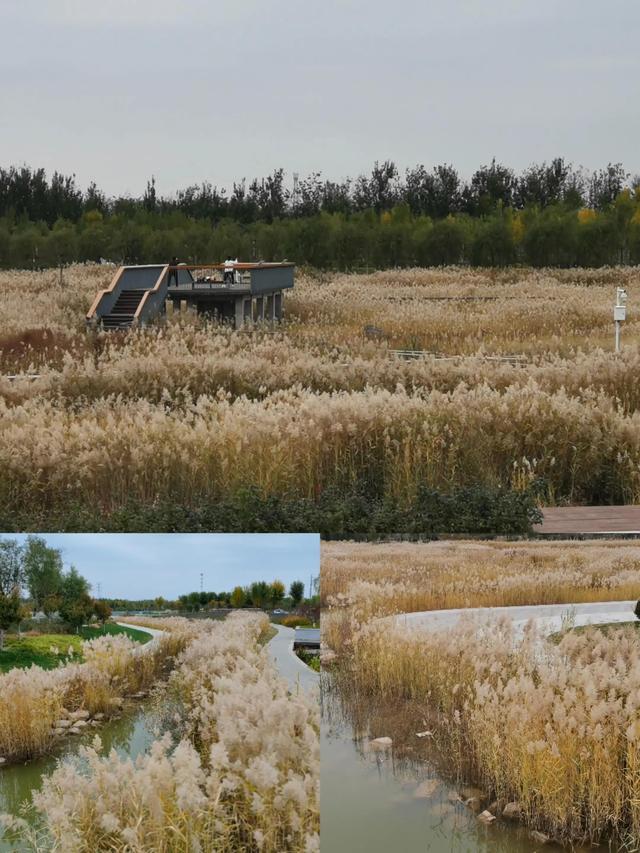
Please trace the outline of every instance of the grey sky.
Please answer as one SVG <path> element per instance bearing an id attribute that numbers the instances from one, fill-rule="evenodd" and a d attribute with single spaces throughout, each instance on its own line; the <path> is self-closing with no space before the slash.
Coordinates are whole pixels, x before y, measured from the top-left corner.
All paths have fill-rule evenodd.
<path id="1" fill-rule="evenodd" d="M 292 580 L 303 580 L 308 588 L 310 576 L 318 576 L 320 555 L 319 536 L 312 534 L 42 534 L 49 545 L 61 549 L 65 566 L 73 565 L 91 582 L 94 595 L 100 582 L 102 597 L 137 599 L 161 595 L 171 599 L 183 594 L 200 589 L 200 572 L 204 573 L 204 588 L 208 591 L 228 591 L 237 585 L 244 586 L 255 580 L 282 580 L 288 588 Z M 15 534 L 4 536 L 24 542 L 26 535 Z"/>
<path id="2" fill-rule="evenodd" d="M 401 166 L 451 162 L 466 176 L 493 156 L 516 168 L 558 155 L 591 169 L 621 160 L 631 173 L 640 171 L 636 142 L 640 131 L 638 38 L 640 5 L 624 0 L 528 0 L 432 0 L 428 2 L 365 0 L 268 0 L 1 0 L 0 9 L 3 49 L 0 58 L 0 164 L 25 163 L 76 173 L 82 187 L 94 178 L 108 193 L 140 193 L 153 172 L 163 193 L 205 178 L 225 187 L 242 176 L 264 175 L 277 166 L 304 174 L 316 170 L 333 179 L 356 174 L 378 159 L 392 158 Z"/>

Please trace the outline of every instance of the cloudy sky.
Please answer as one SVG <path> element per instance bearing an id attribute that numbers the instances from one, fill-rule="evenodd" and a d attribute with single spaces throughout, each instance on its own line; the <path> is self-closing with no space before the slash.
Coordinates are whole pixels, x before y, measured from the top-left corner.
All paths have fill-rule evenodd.
<path id="1" fill-rule="evenodd" d="M 140 193 L 153 172 L 163 193 L 205 178 L 223 187 L 244 176 L 264 175 L 281 165 L 290 173 L 318 171 L 336 179 L 368 169 L 375 159 L 393 158 L 400 166 L 452 162 L 465 176 L 494 156 L 517 169 L 559 154 L 590 169 L 621 160 L 632 174 L 640 171 L 639 53 L 640 5 L 626 0 L 426 0 L 324 0 L 315 3 L 291 0 L 1 0 L 0 13 L 3 47 L 0 57 L 0 163 L 39 165 L 75 174 L 83 187 L 93 178 L 109 193 Z"/>
<path id="2" fill-rule="evenodd" d="M 66 568 L 72 564 L 91 582 L 94 596 L 98 594 L 97 584 L 103 597 L 135 599 L 162 596 L 171 599 L 183 594 L 200 589 L 200 572 L 204 574 L 204 589 L 208 591 L 228 591 L 236 585 L 244 586 L 256 580 L 282 580 L 288 588 L 293 580 L 302 580 L 308 587 L 311 575 L 319 575 L 319 537 L 314 534 L 44 534 L 48 546 L 61 549 Z M 16 534 L 4 538 L 14 538 L 22 543 L 27 535 Z"/>

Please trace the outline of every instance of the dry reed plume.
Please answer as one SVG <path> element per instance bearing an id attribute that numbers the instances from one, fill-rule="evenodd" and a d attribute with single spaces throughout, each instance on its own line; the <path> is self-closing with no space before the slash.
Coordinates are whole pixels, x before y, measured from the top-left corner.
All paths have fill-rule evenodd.
<path id="1" fill-rule="evenodd" d="M 45 670 L 36 666 L 26 669 L 13 669 L 0 676 L 0 756 L 9 761 L 25 760 L 49 751 L 56 740 L 55 723 L 65 712 L 83 710 L 91 714 L 102 713 L 108 717 L 117 712 L 122 698 L 148 689 L 167 669 L 168 662 L 184 647 L 186 640 L 184 633 L 175 632 L 159 638 L 141 654 L 141 646 L 124 635 L 105 636 L 82 643 L 83 663 L 69 663 L 52 670 Z"/>
<path id="2" fill-rule="evenodd" d="M 624 332 L 625 350 L 619 357 L 611 352 L 611 302 L 616 284 L 634 288 L 639 274 L 634 268 L 553 271 L 457 269 L 388 271 L 367 276 L 300 277 L 288 303 L 287 324 L 279 330 L 234 333 L 188 316 L 129 334 L 85 334 L 83 314 L 92 296 L 111 274 L 103 268 L 87 266 L 68 269 L 61 286 L 55 273 L 0 272 L 5 335 L 1 340 L 0 504 L 8 517 L 33 515 L 76 502 L 111 511 L 128 499 L 148 505 L 167 500 L 191 507 L 255 484 L 268 493 L 314 497 L 327 488 L 350 489 L 365 483 L 402 504 L 410 501 L 420 483 L 442 490 L 471 483 L 523 488 L 536 479 L 545 481 L 544 501 L 631 502 L 640 500 L 640 463 L 638 322 L 632 304 Z M 435 350 L 451 358 L 405 361 L 389 354 L 392 347 Z M 484 355 L 523 352 L 531 359 L 522 366 L 485 360 Z M 362 329 L 367 323 L 381 327 L 380 339 L 367 340 Z"/>
<path id="3" fill-rule="evenodd" d="M 42 791 L 34 795 L 34 804 L 41 817 L 41 825 L 34 829 L 16 818 L 5 821 L 12 832 L 30 843 L 30 849 L 76 853 L 87 850 L 138 851 L 142 853 L 210 853 L 298 851 L 308 853 L 319 850 L 318 778 L 319 774 L 319 726 L 317 705 L 304 695 L 290 695 L 258 641 L 268 627 L 267 616 L 238 613 L 223 621 L 170 619 L 163 624 L 171 632 L 178 629 L 191 637 L 169 681 L 167 730 L 143 757 L 133 761 L 119 757 L 115 751 L 104 757 L 99 739 L 82 751 L 81 762 L 62 763 L 43 783 Z"/>
<path id="4" fill-rule="evenodd" d="M 634 544 L 521 544 L 439 543 L 431 545 L 358 545 L 342 543 L 324 545 L 322 578 L 323 640 L 339 652 L 339 670 L 347 674 L 347 689 L 394 703 L 405 698 L 422 708 L 415 725 L 424 728 L 424 717 L 454 778 L 479 784 L 499 803 L 518 801 L 524 822 L 559 839 L 599 841 L 610 835 L 634 844 L 640 837 L 640 739 L 640 673 L 637 632 L 634 627 L 566 634 L 559 644 L 542 641 L 531 627 L 518 641 L 507 618 L 488 627 L 471 614 L 452 630 L 425 635 L 377 619 L 388 614 L 442 608 L 591 601 L 636 598 L 640 593 L 640 549 Z"/>

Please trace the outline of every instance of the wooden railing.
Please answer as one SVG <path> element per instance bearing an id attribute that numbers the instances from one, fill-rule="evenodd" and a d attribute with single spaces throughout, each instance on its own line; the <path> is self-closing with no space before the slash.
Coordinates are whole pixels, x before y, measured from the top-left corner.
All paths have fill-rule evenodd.
<path id="1" fill-rule="evenodd" d="M 120 266 L 117 270 L 108 288 L 98 292 L 94 301 L 86 316 L 87 321 L 95 318 L 96 312 L 103 298 L 109 294 L 114 292 L 124 271 L 124 267 Z"/>

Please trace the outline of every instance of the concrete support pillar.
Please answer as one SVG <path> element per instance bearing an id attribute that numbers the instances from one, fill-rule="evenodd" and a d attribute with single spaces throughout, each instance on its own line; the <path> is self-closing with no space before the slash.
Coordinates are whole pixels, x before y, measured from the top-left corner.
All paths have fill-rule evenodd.
<path id="1" fill-rule="evenodd" d="M 186 313 L 188 309 L 188 304 L 187 300 L 182 299 L 181 301 L 180 299 L 180 313 Z"/>
<path id="2" fill-rule="evenodd" d="M 256 302 L 255 321 L 259 323 L 263 322 L 265 318 L 265 300 L 263 296 L 258 296 Z"/>
<path id="3" fill-rule="evenodd" d="M 274 294 L 274 316 L 275 320 L 279 322 L 282 320 L 283 312 L 283 304 L 282 292 L 277 292 L 279 293 Z"/>
<path id="4" fill-rule="evenodd" d="M 235 328 L 238 329 L 242 327 L 244 320 L 244 299 L 241 297 L 236 297 L 234 304 L 234 318 Z"/>
<path id="5" fill-rule="evenodd" d="M 274 318 L 274 294 L 269 294 L 266 298 L 265 320 L 269 322 L 273 322 Z"/>
<path id="6" fill-rule="evenodd" d="M 166 312 L 167 316 L 170 317 L 174 314 L 174 304 L 172 299 L 167 299 L 165 304 Z"/>
<path id="7" fill-rule="evenodd" d="M 247 298 L 243 300 L 243 325 L 252 322 L 252 298 Z"/>

